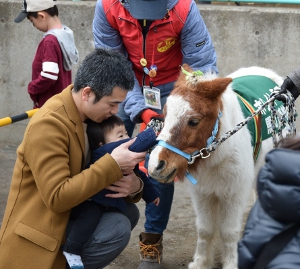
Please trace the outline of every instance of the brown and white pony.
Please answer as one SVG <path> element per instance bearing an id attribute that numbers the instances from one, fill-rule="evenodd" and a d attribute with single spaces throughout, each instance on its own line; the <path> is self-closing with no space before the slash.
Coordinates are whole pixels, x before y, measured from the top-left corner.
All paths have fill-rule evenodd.
<path id="1" fill-rule="evenodd" d="M 196 158 L 193 164 L 189 164 L 186 158 L 162 145 L 157 145 L 150 155 L 148 171 L 151 176 L 159 181 L 167 183 L 173 181 L 176 176 L 185 182 L 191 197 L 196 216 L 196 222 L 198 238 L 194 259 L 189 265 L 189 269 L 209 269 L 214 268 L 216 260 L 214 238 L 218 234 L 221 258 L 218 262 L 222 263 L 224 269 L 237 269 L 237 243 L 241 235 L 243 213 L 245 212 L 250 195 L 253 191 L 255 177 L 258 170 L 264 162 L 264 156 L 272 147 L 272 138 L 264 140 L 260 151 L 260 155 L 254 165 L 250 133 L 246 126 L 238 131 L 213 151 L 208 158 Z M 188 77 L 182 72 L 164 106 L 165 123 L 158 139 L 185 153 L 190 154 L 207 146 L 207 141 L 215 128 L 217 119 L 221 111 L 222 115 L 219 119 L 216 137 L 218 138 L 234 127 L 245 119 L 236 95 L 231 86 L 232 78 L 248 75 L 258 75 L 268 77 L 278 85 L 282 85 L 283 79 L 271 70 L 258 67 L 241 68 L 225 78 L 219 78 L 213 74 L 201 76 L 192 76 Z M 197 184 L 193 184 L 185 178 L 187 171 L 197 180 Z M 183 65 L 185 70 L 192 71 L 189 66 Z"/>

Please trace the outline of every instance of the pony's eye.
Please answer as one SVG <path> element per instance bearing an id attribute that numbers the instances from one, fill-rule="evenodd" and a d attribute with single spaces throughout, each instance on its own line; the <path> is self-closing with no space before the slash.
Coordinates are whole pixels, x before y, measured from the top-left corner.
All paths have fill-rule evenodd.
<path id="1" fill-rule="evenodd" d="M 188 121 L 188 125 L 192 127 L 197 126 L 199 124 L 200 120 L 198 119 L 192 119 Z"/>

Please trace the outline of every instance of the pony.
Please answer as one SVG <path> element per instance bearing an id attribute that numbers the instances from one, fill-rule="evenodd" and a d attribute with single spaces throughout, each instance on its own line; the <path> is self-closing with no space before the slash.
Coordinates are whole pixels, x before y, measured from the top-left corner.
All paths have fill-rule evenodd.
<path id="1" fill-rule="evenodd" d="M 196 222 L 198 239 L 193 261 L 189 264 L 188 269 L 210 269 L 221 263 L 224 269 L 237 269 L 237 244 L 243 229 L 242 220 L 246 210 L 248 201 L 254 192 L 256 175 L 263 164 L 265 155 L 273 146 L 271 137 L 261 141 L 258 158 L 254 162 L 252 138 L 249 129 L 245 126 L 223 142 L 212 153 L 202 152 L 200 158 L 190 159 L 184 155 L 190 156 L 197 150 L 207 148 L 208 144 L 220 137 L 245 119 L 237 94 L 233 91 L 232 86 L 234 80 L 242 77 L 251 78 L 262 76 L 281 86 L 283 78 L 271 70 L 255 66 L 240 69 L 221 79 L 215 74 L 196 75 L 188 65 L 184 64 L 183 69 L 168 98 L 163 111 L 165 118 L 164 125 L 157 139 L 160 143 L 153 149 L 149 157 L 148 170 L 149 175 L 160 182 L 168 183 L 173 181 L 176 177 L 184 183 L 191 197 L 192 204 L 196 214 Z M 219 243 L 216 249 L 216 237 Z"/>

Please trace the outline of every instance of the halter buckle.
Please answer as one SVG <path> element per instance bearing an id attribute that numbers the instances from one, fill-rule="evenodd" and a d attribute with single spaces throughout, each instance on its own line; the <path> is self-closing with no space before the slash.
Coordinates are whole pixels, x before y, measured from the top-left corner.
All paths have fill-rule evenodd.
<path id="1" fill-rule="evenodd" d="M 205 159 L 206 158 L 210 157 L 210 153 L 208 149 L 209 148 L 202 148 L 200 151 L 201 157 Z M 205 150 L 206 154 L 202 152 L 204 152 Z"/>
<path id="2" fill-rule="evenodd" d="M 202 148 L 200 151 L 192 155 L 191 156 L 189 161 L 188 162 L 189 165 L 194 163 L 195 159 L 199 157 L 203 158 L 204 159 L 209 157 L 210 155 L 210 154 L 207 148 Z M 206 154 L 204 152 L 205 150 Z"/>
<path id="3" fill-rule="evenodd" d="M 196 158 L 200 156 L 200 154 L 198 154 L 194 156 L 191 156 L 190 160 L 188 160 L 188 163 L 189 165 L 194 163 L 195 159 Z"/>

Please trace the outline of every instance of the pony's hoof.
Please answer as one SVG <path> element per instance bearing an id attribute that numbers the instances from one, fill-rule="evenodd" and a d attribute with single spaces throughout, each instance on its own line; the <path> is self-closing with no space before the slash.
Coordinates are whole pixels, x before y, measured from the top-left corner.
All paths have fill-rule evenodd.
<path id="1" fill-rule="evenodd" d="M 198 266 L 196 262 L 191 262 L 190 264 L 189 262 L 188 269 L 201 269 L 200 266 Z"/>
<path id="2" fill-rule="evenodd" d="M 226 269 L 238 269 L 237 265 L 234 263 L 230 263 L 232 264 L 223 265 L 223 267 L 221 268 Z"/>
<path id="3" fill-rule="evenodd" d="M 212 269 L 212 267 L 202 266 L 201 266 L 199 262 L 195 261 L 194 261 L 190 263 L 189 262 L 188 269 Z"/>

